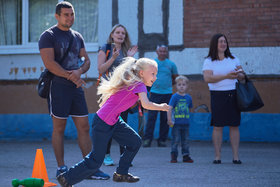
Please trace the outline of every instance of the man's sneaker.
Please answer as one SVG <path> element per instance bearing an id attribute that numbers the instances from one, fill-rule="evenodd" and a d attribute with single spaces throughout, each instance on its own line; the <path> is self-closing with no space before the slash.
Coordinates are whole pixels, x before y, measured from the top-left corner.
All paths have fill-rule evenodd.
<path id="1" fill-rule="evenodd" d="M 57 176 L 64 172 L 68 170 L 67 166 L 65 165 L 57 168 L 56 177 L 59 177 Z"/>
<path id="2" fill-rule="evenodd" d="M 71 187 L 73 186 L 69 184 L 63 175 L 63 173 L 62 173 L 58 175 L 57 178 L 57 179 L 59 183 L 62 187 Z"/>
<path id="3" fill-rule="evenodd" d="M 107 180 L 111 177 L 109 175 L 99 170 L 91 176 L 90 176 L 86 179 L 97 180 Z"/>
<path id="4" fill-rule="evenodd" d="M 183 162 L 189 163 L 193 163 L 194 162 L 191 158 L 191 157 L 188 156 L 190 155 L 187 155 L 183 156 Z"/>
<path id="5" fill-rule="evenodd" d="M 158 147 L 166 147 L 166 144 L 162 141 L 158 141 Z"/>
<path id="6" fill-rule="evenodd" d="M 130 183 L 137 182 L 141 179 L 139 177 L 135 176 L 133 176 L 133 175 L 129 173 L 125 175 L 117 174 L 119 173 L 114 172 L 113 177 L 113 181 L 118 182 L 128 182 Z"/>
<path id="7" fill-rule="evenodd" d="M 104 160 L 103 164 L 106 166 L 113 166 L 114 164 L 113 160 L 110 156 L 110 154 L 106 154 Z"/>
<path id="8" fill-rule="evenodd" d="M 147 139 L 145 141 L 144 139 L 143 146 L 144 147 L 151 147 L 151 140 Z"/>

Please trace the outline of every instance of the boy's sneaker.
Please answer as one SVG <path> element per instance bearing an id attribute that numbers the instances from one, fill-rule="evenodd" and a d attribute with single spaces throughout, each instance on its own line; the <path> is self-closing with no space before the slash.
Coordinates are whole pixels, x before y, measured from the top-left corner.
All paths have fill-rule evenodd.
<path id="1" fill-rule="evenodd" d="M 97 180 L 107 180 L 111 177 L 109 175 L 99 170 L 91 176 L 90 176 L 86 179 Z"/>
<path id="2" fill-rule="evenodd" d="M 56 177 L 57 177 L 62 173 L 68 170 L 67 166 L 65 165 L 57 168 Z"/>
<path id="3" fill-rule="evenodd" d="M 69 184 L 63 175 L 63 173 L 62 173 L 58 175 L 57 178 L 57 179 L 59 183 L 62 187 L 73 187 L 73 186 Z"/>
<path id="4" fill-rule="evenodd" d="M 114 164 L 113 160 L 110 156 L 110 154 L 106 154 L 104 160 L 103 164 L 106 166 L 113 166 Z"/>
<path id="5" fill-rule="evenodd" d="M 185 155 L 184 157 L 183 155 L 183 162 L 189 163 L 193 163 L 194 162 L 189 155 Z"/>
<path id="6" fill-rule="evenodd" d="M 173 163 L 177 163 L 177 154 L 175 153 L 171 153 L 171 161 L 169 162 Z"/>
<path id="7" fill-rule="evenodd" d="M 130 183 L 137 182 L 141 179 L 139 177 L 135 176 L 133 176 L 133 175 L 129 173 L 125 175 L 117 174 L 119 173 L 114 172 L 113 177 L 113 181 L 118 182 L 128 182 Z"/>

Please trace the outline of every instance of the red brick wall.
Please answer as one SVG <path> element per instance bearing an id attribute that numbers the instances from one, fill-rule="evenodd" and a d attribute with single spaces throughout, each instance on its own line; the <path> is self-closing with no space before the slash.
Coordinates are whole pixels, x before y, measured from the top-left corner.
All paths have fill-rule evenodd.
<path id="1" fill-rule="evenodd" d="M 268 46 L 280 46 L 280 0 L 185 0 L 184 5 L 184 47 L 209 47 L 210 39 L 215 33 L 224 33 L 227 37 L 230 43 L 230 47 L 245 47 Z"/>

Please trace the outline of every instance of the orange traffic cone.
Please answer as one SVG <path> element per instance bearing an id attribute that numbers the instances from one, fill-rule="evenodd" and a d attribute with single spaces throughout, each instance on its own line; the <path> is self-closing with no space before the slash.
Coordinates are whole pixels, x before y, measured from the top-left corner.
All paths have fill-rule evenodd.
<path id="1" fill-rule="evenodd" d="M 44 180 L 44 187 L 55 186 L 57 186 L 57 184 L 49 182 L 49 178 L 48 177 L 45 163 L 43 155 L 42 149 L 37 149 L 34 163 L 32 175 L 32 178 L 39 178 Z"/>

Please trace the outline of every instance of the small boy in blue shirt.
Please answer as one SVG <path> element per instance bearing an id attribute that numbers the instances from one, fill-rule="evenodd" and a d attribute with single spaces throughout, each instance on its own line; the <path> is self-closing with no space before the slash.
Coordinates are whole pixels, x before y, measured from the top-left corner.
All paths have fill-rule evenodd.
<path id="1" fill-rule="evenodd" d="M 183 162 L 191 163 L 195 162 L 191 159 L 189 152 L 189 143 L 188 139 L 189 135 L 189 122 L 190 114 L 189 110 L 193 107 L 192 103 L 192 99 L 190 95 L 186 93 L 188 86 L 189 81 L 187 77 L 180 75 L 175 79 L 177 91 L 175 94 L 173 94 L 169 103 L 170 107 L 167 117 L 168 117 L 168 125 L 172 128 L 172 132 L 171 155 L 171 163 L 175 163 L 177 162 L 178 150 L 178 145 L 181 139 L 182 154 L 183 158 Z"/>

